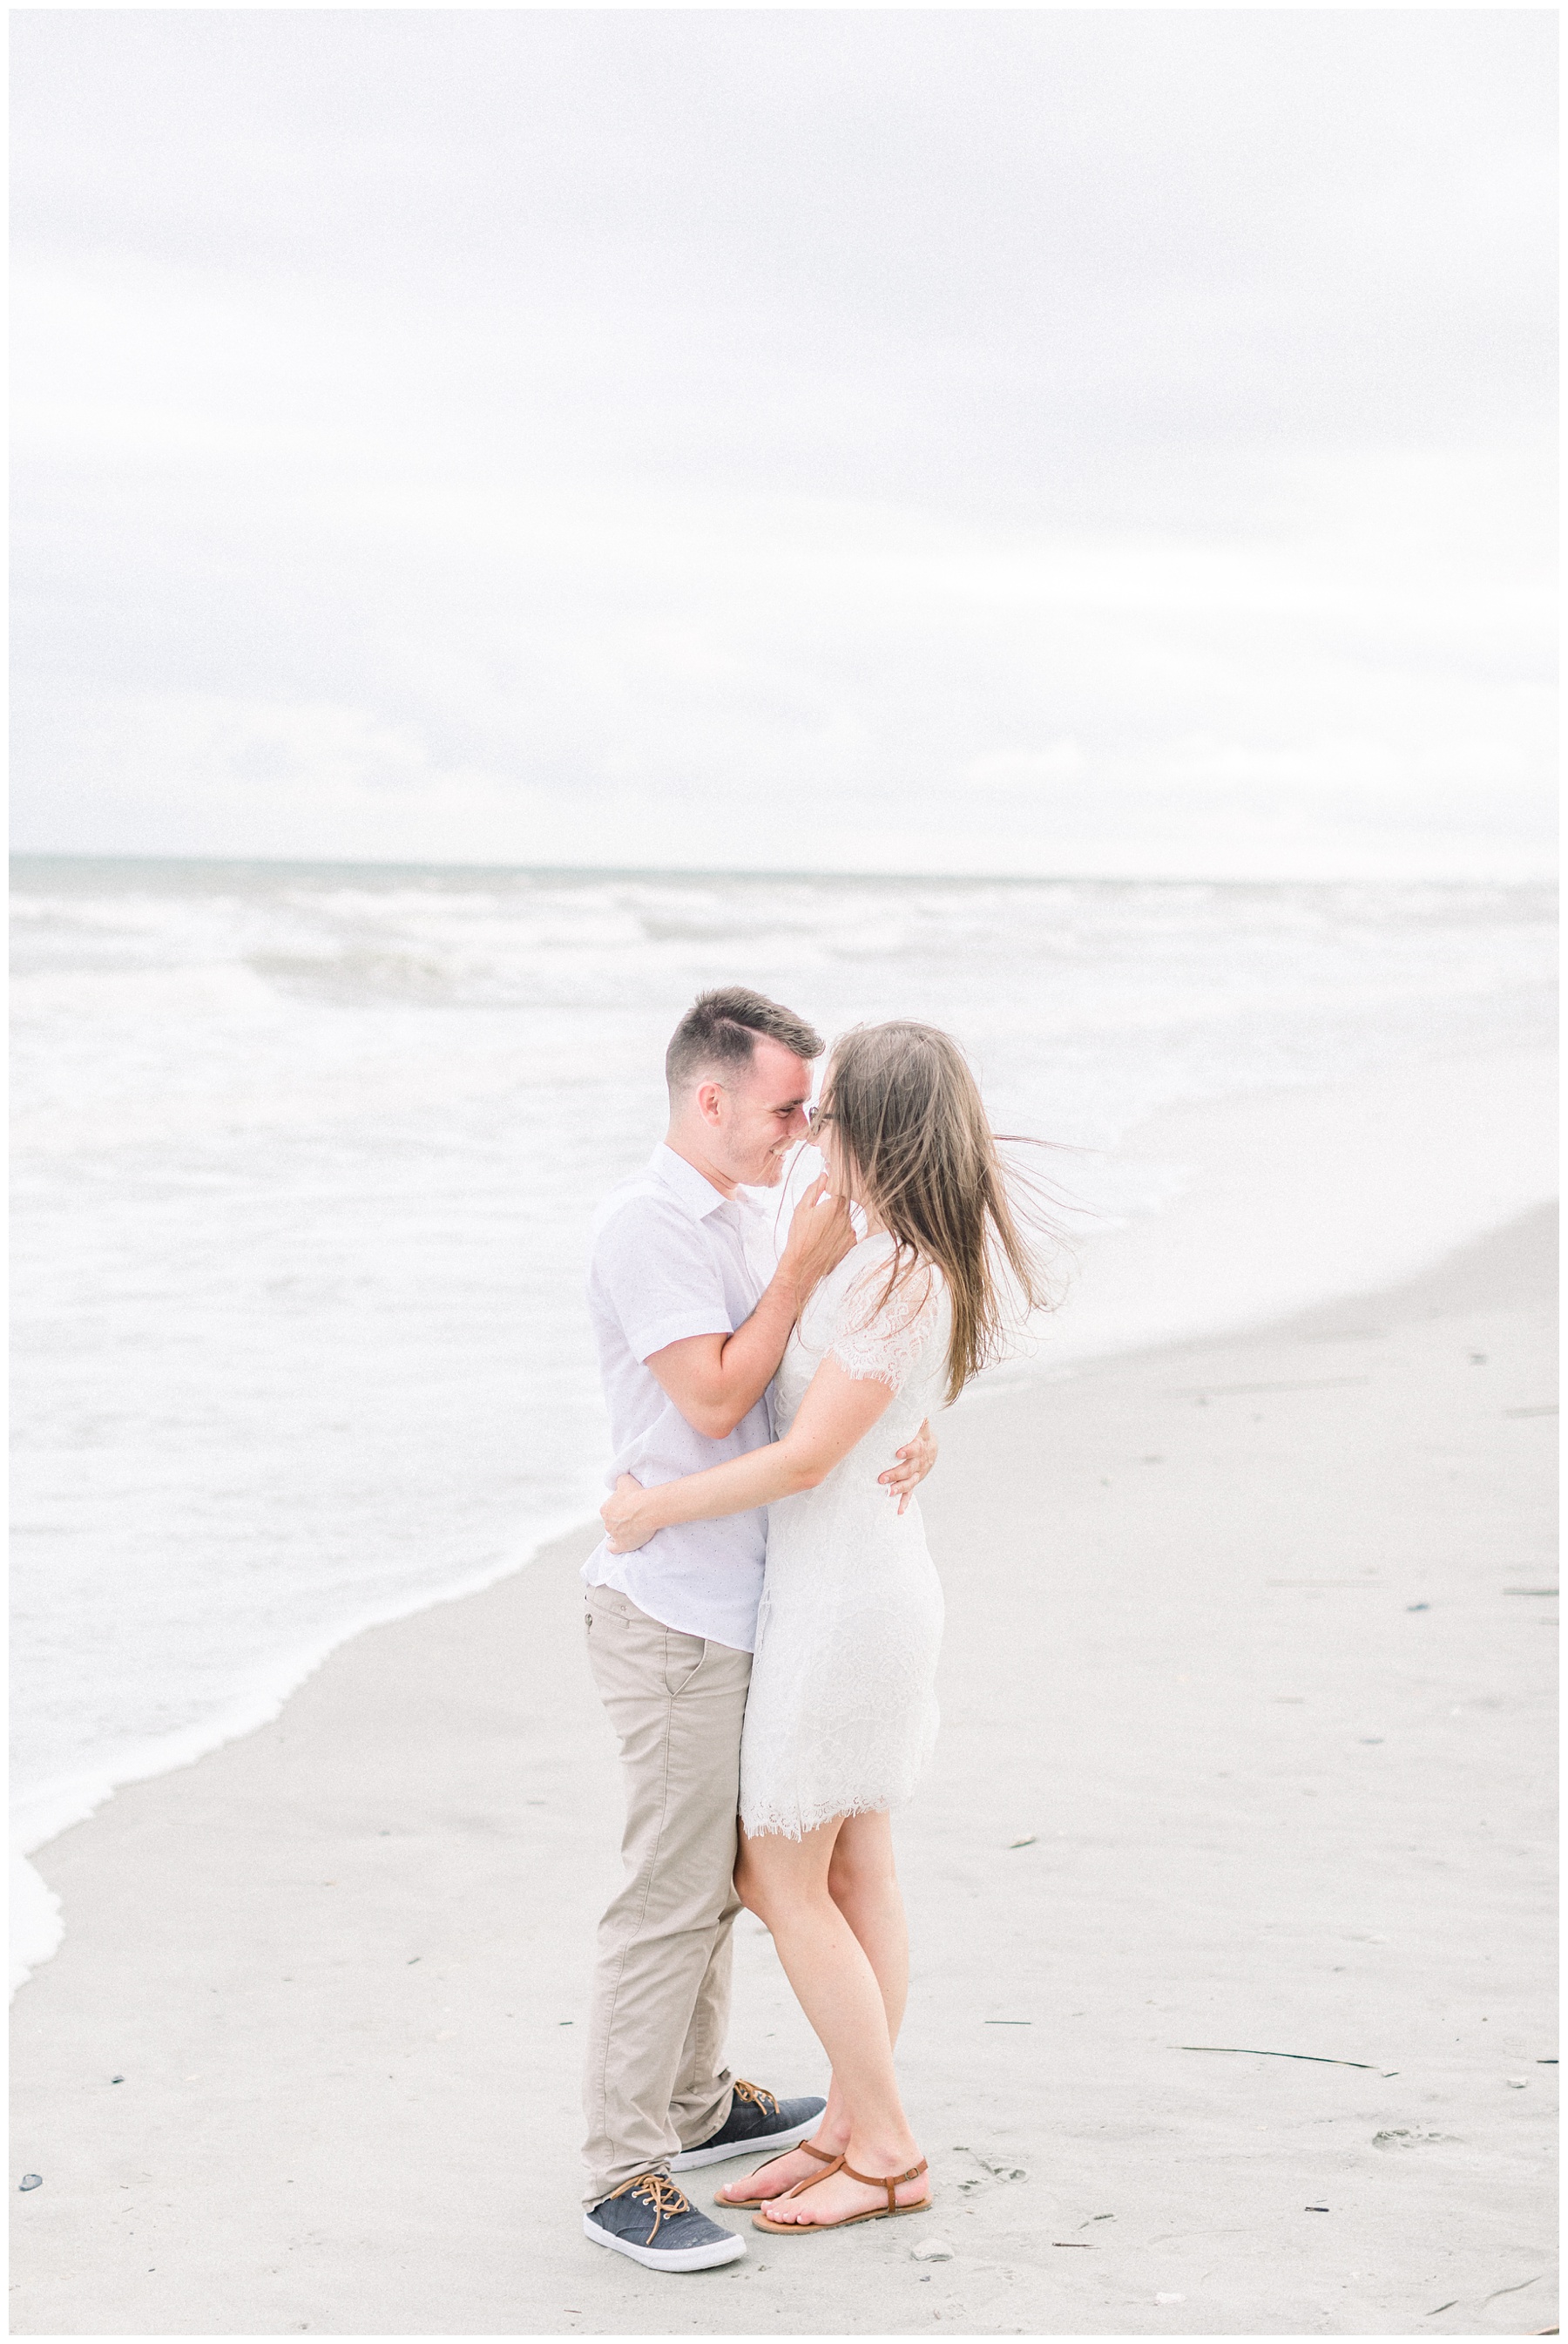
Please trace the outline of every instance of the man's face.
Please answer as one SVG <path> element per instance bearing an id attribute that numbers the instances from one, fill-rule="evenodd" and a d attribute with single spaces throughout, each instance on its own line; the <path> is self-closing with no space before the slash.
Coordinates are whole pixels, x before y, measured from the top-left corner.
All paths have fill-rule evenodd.
<path id="1" fill-rule="evenodd" d="M 759 1036 L 749 1066 L 718 1089 L 718 1135 L 729 1177 L 749 1186 L 777 1186 L 783 1177 L 785 1158 L 807 1133 L 806 1109 L 813 1089 L 812 1066 L 768 1036 Z"/>

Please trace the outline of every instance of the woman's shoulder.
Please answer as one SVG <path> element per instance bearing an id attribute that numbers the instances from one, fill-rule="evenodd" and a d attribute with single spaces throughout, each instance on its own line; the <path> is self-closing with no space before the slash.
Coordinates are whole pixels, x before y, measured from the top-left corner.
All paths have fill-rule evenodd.
<path id="1" fill-rule="evenodd" d="M 801 1313 L 800 1332 L 820 1350 L 858 1302 L 885 1282 L 892 1242 L 881 1232 L 873 1236 L 859 1238 L 835 1268 L 821 1278 L 810 1294 Z"/>
<path id="2" fill-rule="evenodd" d="M 848 1299 L 869 1303 L 877 1313 L 893 1308 L 901 1318 L 924 1308 L 941 1295 L 945 1284 L 940 1266 L 930 1258 L 899 1247 L 890 1233 L 879 1231 L 859 1241 L 839 1268 L 846 1273 L 843 1290 Z"/>
<path id="3" fill-rule="evenodd" d="M 889 1311 L 901 1323 L 945 1294 L 945 1282 L 939 1266 L 922 1257 L 893 1263 L 899 1249 L 891 1235 L 879 1231 L 858 1240 L 842 1260 L 817 1284 L 802 1315 L 820 1329 L 824 1323 L 876 1319 Z"/>
<path id="4" fill-rule="evenodd" d="M 945 1287 L 939 1266 L 922 1257 L 900 1258 L 900 1250 L 890 1238 L 880 1236 L 862 1241 L 839 1268 L 850 1271 L 832 1302 L 830 1321 L 823 1329 L 823 1347 L 853 1376 L 877 1376 L 899 1388 L 911 1372 L 942 1324 Z"/>

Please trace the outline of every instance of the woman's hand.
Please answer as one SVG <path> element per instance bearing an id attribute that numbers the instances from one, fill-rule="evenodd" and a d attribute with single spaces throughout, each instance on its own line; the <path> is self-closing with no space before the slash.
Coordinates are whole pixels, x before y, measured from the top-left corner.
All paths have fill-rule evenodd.
<path id="1" fill-rule="evenodd" d="M 848 1197 L 831 1194 L 827 1176 L 819 1176 L 804 1192 L 792 1215 L 788 1239 L 779 1261 L 779 1269 L 794 1287 L 799 1311 L 821 1279 L 838 1266 L 857 1241 Z"/>
<path id="2" fill-rule="evenodd" d="M 900 1515 L 906 1510 L 917 1486 L 931 1470 L 937 1459 L 938 1444 L 926 1420 L 913 1440 L 895 1452 L 900 1463 L 879 1476 L 879 1480 L 899 1500 L 898 1510 Z"/>
<path id="3" fill-rule="evenodd" d="M 618 1478 L 615 1492 L 599 1510 L 605 1524 L 610 1553 L 620 1554 L 635 1551 L 647 1542 L 659 1526 L 652 1518 L 652 1494 L 627 1472 Z"/>

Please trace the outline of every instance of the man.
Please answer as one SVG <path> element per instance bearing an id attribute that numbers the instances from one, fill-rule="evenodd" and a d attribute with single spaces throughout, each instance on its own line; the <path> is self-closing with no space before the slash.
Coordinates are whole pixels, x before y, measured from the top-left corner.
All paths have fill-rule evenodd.
<path id="1" fill-rule="evenodd" d="M 586 2235 L 653 2269 L 691 2271 L 742 2257 L 746 2242 L 692 2208 L 669 2175 L 751 2152 L 777 2153 L 810 2135 L 825 2101 L 786 2099 L 734 2076 L 723 2063 L 730 1976 L 740 1736 L 764 1571 L 766 1517 L 763 1510 L 661 1531 L 638 1551 L 612 1557 L 602 1543 L 584 1567 L 589 1664 L 620 1742 L 627 1798 L 623 1884 L 599 1925 L 585 2076 Z M 596 1221 L 588 1293 L 616 1455 L 611 1470 L 655 1484 L 747 1452 L 773 1439 L 768 1391 L 803 1302 L 855 1241 L 847 1204 L 815 1182 L 792 1213 L 786 1245 L 770 1277 L 755 1264 L 768 1239 L 768 1220 L 739 1189 L 779 1185 L 787 1156 L 804 1136 L 819 1036 L 795 1015 L 743 986 L 703 994 L 678 1026 L 666 1056 L 670 1127 L 647 1167 L 611 1193 Z M 895 1493 L 914 1488 L 935 1459 L 928 1425 L 881 1478 Z"/>

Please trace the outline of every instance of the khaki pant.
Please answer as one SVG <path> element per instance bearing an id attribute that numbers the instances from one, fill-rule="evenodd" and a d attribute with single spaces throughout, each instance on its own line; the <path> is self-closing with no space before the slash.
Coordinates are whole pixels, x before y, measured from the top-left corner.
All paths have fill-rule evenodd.
<path id="1" fill-rule="evenodd" d="M 588 2208 L 625 2181 L 712 2136 L 729 2117 L 733 2079 L 722 2062 L 729 1998 L 740 1738 L 751 1662 L 750 1654 L 662 1626 L 616 1590 L 587 1590 L 587 1641 L 592 1674 L 621 1744 L 627 1805 L 622 1850 L 626 1878 L 598 1925 L 584 2086 Z"/>

